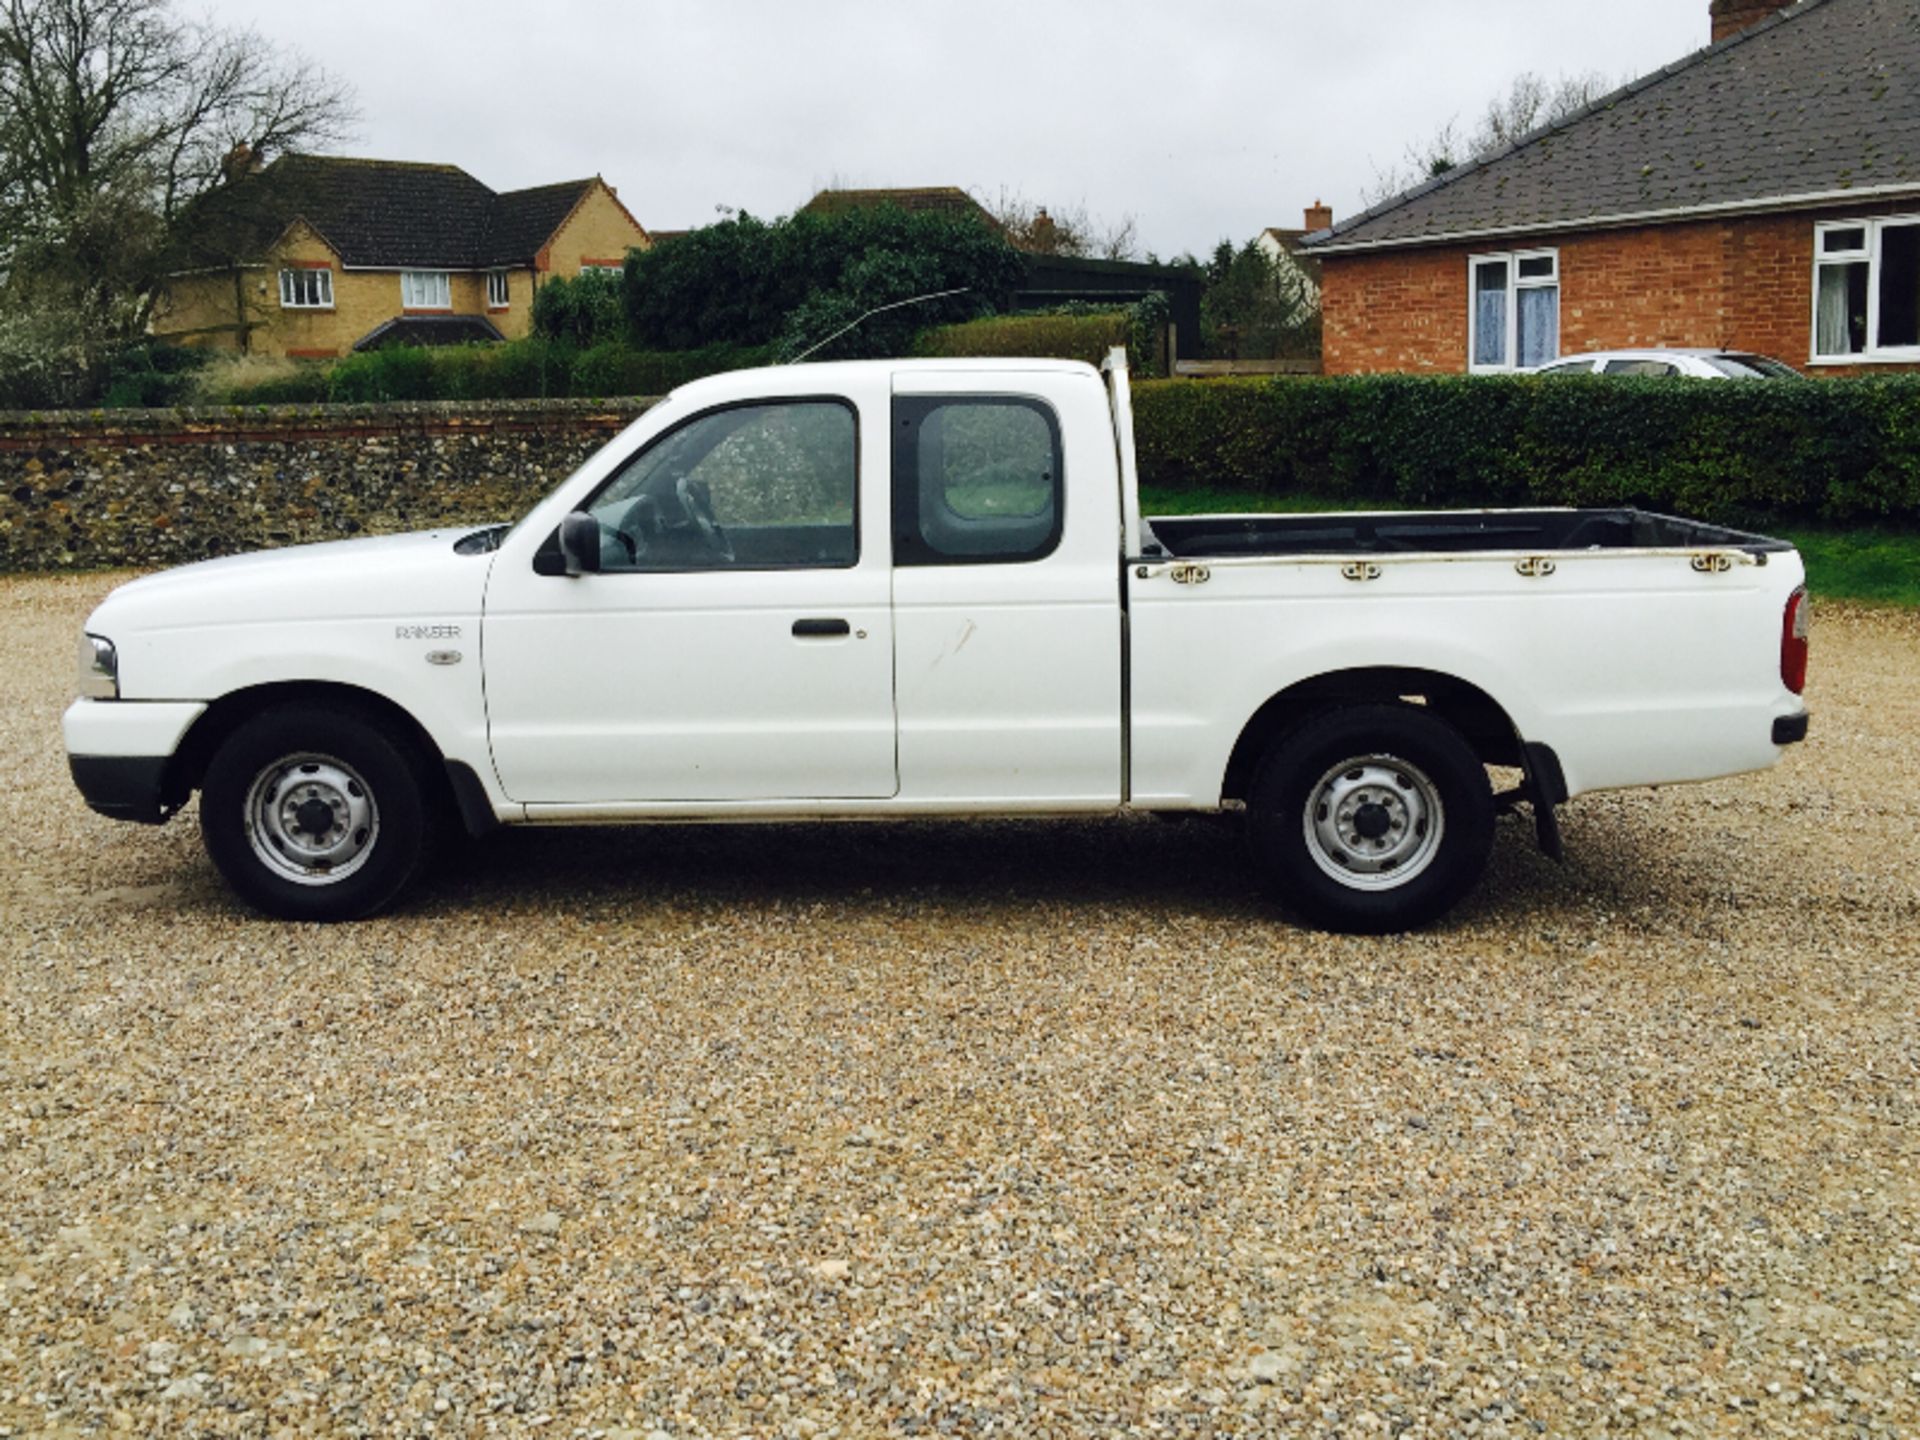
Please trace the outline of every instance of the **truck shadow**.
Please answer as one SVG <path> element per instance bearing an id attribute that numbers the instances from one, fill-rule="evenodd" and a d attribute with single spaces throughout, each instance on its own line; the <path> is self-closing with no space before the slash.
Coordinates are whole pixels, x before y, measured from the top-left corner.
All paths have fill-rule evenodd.
<path id="1" fill-rule="evenodd" d="M 458 848 L 401 913 L 426 916 L 464 913 L 509 899 L 517 907 L 618 911 L 647 904 L 718 908 L 826 904 L 847 911 L 925 911 L 1077 907 L 1148 915 L 1276 921 L 1285 917 L 1260 889 L 1236 822 L 1211 817 L 1174 822 L 1126 817 L 1072 820 L 602 827 L 515 829 Z M 1533 850 L 1530 826 L 1508 819 L 1500 824 L 1488 878 L 1455 913 L 1462 919 L 1489 921 L 1563 907 L 1588 891 L 1577 868 L 1557 867 Z M 1632 876 L 1609 875 L 1602 888 L 1632 885 Z"/>

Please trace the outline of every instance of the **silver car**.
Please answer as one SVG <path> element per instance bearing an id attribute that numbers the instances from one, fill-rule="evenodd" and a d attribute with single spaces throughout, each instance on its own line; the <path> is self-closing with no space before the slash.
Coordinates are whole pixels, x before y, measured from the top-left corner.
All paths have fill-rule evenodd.
<path id="1" fill-rule="evenodd" d="M 1725 350 L 1654 348 L 1597 352 L 1568 357 L 1538 367 L 1530 373 L 1555 376 L 1585 374 L 1749 380 L 1802 378 L 1799 372 L 1779 360 L 1749 353 Z"/>

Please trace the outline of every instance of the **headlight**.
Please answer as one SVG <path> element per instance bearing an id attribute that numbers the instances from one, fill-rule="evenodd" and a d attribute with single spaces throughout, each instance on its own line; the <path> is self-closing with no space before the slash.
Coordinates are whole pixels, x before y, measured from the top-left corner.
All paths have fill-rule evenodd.
<path id="1" fill-rule="evenodd" d="M 117 699 L 119 695 L 116 651 L 112 641 L 92 634 L 82 634 L 78 654 L 78 689 L 81 697 L 101 699 Z"/>

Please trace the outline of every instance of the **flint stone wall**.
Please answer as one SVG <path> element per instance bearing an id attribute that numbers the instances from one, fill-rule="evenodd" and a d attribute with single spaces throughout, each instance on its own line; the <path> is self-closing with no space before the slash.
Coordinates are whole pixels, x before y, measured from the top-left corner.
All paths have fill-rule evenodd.
<path id="1" fill-rule="evenodd" d="M 0 413 L 0 571 L 171 565 L 259 548 L 515 518 L 654 401 L 622 399 L 255 407 L 247 409 Z"/>

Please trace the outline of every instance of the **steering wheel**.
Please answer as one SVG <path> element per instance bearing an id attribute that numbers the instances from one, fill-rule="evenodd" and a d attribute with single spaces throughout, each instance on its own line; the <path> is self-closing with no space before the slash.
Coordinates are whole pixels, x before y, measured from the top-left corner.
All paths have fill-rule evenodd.
<path id="1" fill-rule="evenodd" d="M 659 534 L 663 527 L 658 512 L 658 507 L 652 496 L 641 494 L 621 514 L 615 529 L 635 563 L 649 550 L 649 537 Z"/>
<path id="2" fill-rule="evenodd" d="M 710 488 L 706 482 L 683 476 L 676 481 L 676 495 L 685 514 L 692 520 L 709 549 L 729 564 L 735 560 L 735 552 L 722 527 L 716 522 L 711 502 Z"/>

